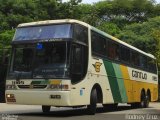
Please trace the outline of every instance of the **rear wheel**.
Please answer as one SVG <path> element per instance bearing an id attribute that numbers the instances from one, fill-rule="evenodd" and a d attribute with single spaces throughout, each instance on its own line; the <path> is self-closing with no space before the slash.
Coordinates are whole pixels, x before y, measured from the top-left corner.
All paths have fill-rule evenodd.
<path id="1" fill-rule="evenodd" d="M 96 89 L 93 89 L 91 92 L 90 101 L 90 105 L 87 106 L 87 108 L 88 114 L 93 115 L 96 113 L 97 99 L 97 93 Z"/>
<path id="2" fill-rule="evenodd" d="M 148 95 L 146 95 L 145 98 L 145 102 L 144 107 L 147 108 L 149 107 L 149 103 L 150 99 Z"/>
<path id="3" fill-rule="evenodd" d="M 43 113 L 47 113 L 51 111 L 50 110 L 51 106 L 42 106 L 42 109 Z"/>
<path id="4" fill-rule="evenodd" d="M 145 92 L 142 92 L 141 95 L 141 102 L 139 104 L 140 109 L 141 108 L 145 108 L 146 102 L 146 97 Z"/>
<path id="5" fill-rule="evenodd" d="M 141 101 L 136 103 L 133 103 L 131 104 L 132 108 L 144 108 L 148 107 L 149 103 L 149 99 L 147 95 L 144 94 L 146 93 L 142 91 L 141 96 Z"/>

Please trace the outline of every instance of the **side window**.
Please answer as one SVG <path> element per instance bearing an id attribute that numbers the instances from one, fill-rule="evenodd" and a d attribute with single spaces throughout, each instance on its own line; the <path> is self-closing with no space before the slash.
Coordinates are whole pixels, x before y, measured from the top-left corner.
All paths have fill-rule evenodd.
<path id="1" fill-rule="evenodd" d="M 116 60 L 120 60 L 120 52 L 119 45 L 113 42 L 109 41 L 108 46 L 108 57 L 111 59 Z"/>
<path id="2" fill-rule="evenodd" d="M 91 42 L 92 46 L 92 55 L 100 57 L 102 57 L 106 56 L 107 52 L 106 51 L 106 42 L 105 38 L 101 36 L 97 33 L 92 31 L 91 36 L 91 40 L 92 44 Z"/>
<path id="3" fill-rule="evenodd" d="M 143 69 L 147 69 L 147 57 L 143 56 L 144 55 L 140 55 L 140 67 Z"/>
<path id="4" fill-rule="evenodd" d="M 151 72 L 156 73 L 157 71 L 156 65 L 156 61 L 154 59 L 148 58 L 148 70 Z"/>
<path id="5" fill-rule="evenodd" d="M 140 62 L 139 58 L 140 59 L 139 57 L 139 53 L 137 52 L 132 51 L 131 54 L 131 64 L 138 67 L 139 65 L 139 60 Z"/>
<path id="6" fill-rule="evenodd" d="M 122 46 L 120 50 L 121 52 L 121 59 L 123 62 L 130 63 L 130 50 L 129 49 Z"/>
<path id="7" fill-rule="evenodd" d="M 74 27 L 74 38 L 77 42 L 78 41 L 82 42 L 88 45 L 88 29 L 85 27 L 78 24 L 75 24 Z"/>

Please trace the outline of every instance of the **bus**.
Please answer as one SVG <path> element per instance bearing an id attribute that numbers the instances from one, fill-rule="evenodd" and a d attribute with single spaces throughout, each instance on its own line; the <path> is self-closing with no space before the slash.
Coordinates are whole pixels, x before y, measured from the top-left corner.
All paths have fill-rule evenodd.
<path id="1" fill-rule="evenodd" d="M 101 103 L 105 109 L 116 108 L 119 103 L 127 103 L 134 107 L 139 107 L 143 108 L 148 107 L 150 101 L 156 101 L 158 98 L 158 72 L 156 62 L 156 58 L 152 55 L 144 52 L 102 31 L 101 31 L 90 25 L 81 21 L 70 19 L 65 19 L 61 20 L 50 20 L 19 24 L 16 30 L 12 43 L 12 47 L 11 60 L 10 60 L 6 83 L 6 90 L 5 94 L 7 103 L 10 104 L 37 105 L 41 105 L 44 113 L 50 111 L 51 106 L 60 107 L 79 107 L 86 106 L 86 110 L 88 114 L 95 114 L 96 112 L 97 103 Z"/>

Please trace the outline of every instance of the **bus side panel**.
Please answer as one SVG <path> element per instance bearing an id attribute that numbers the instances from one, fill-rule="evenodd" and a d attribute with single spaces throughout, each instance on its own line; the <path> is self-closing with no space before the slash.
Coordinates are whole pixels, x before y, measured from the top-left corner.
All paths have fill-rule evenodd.
<path id="1" fill-rule="evenodd" d="M 103 96 L 102 100 L 103 99 L 102 103 L 105 104 L 114 103 L 114 100 L 112 91 L 111 91 L 112 89 L 109 82 L 108 77 L 105 66 L 104 61 L 100 59 L 93 59 L 91 60 L 90 69 L 91 73 L 87 73 L 89 74 L 88 81 L 86 84 L 89 85 L 91 85 L 92 82 L 92 85 L 99 84 L 102 90 L 102 98 Z"/>
<path id="2" fill-rule="evenodd" d="M 140 70 L 131 68 L 128 67 L 129 76 L 131 81 L 132 81 L 133 97 L 130 98 L 132 98 L 131 102 L 140 102 L 141 94 L 141 92 L 144 88 L 146 95 L 148 90 L 149 90 L 151 94 L 151 101 L 156 101 L 158 98 L 158 83 L 156 80 L 155 82 L 153 78 L 157 77 L 157 78 L 159 77 L 155 74 Z M 145 79 L 141 77 L 138 75 L 136 75 L 136 77 L 132 74 L 134 74 L 133 71 L 135 71 L 141 73 L 143 73 L 140 75 L 144 74 L 144 72 L 147 76 L 147 78 Z"/>

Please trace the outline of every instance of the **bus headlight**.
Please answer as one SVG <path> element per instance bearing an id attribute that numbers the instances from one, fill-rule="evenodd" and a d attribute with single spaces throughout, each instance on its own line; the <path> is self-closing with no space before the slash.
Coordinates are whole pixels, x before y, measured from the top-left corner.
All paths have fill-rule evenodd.
<path id="1" fill-rule="evenodd" d="M 69 88 L 69 86 L 65 84 L 64 85 L 58 84 L 52 84 L 48 87 L 51 89 L 58 90 L 68 90 Z"/>
<path id="2" fill-rule="evenodd" d="M 16 100 L 14 94 L 6 94 L 6 98 L 7 102 L 16 102 Z"/>
<path id="3" fill-rule="evenodd" d="M 14 85 L 6 85 L 6 89 L 9 90 L 16 89 L 16 86 Z"/>

